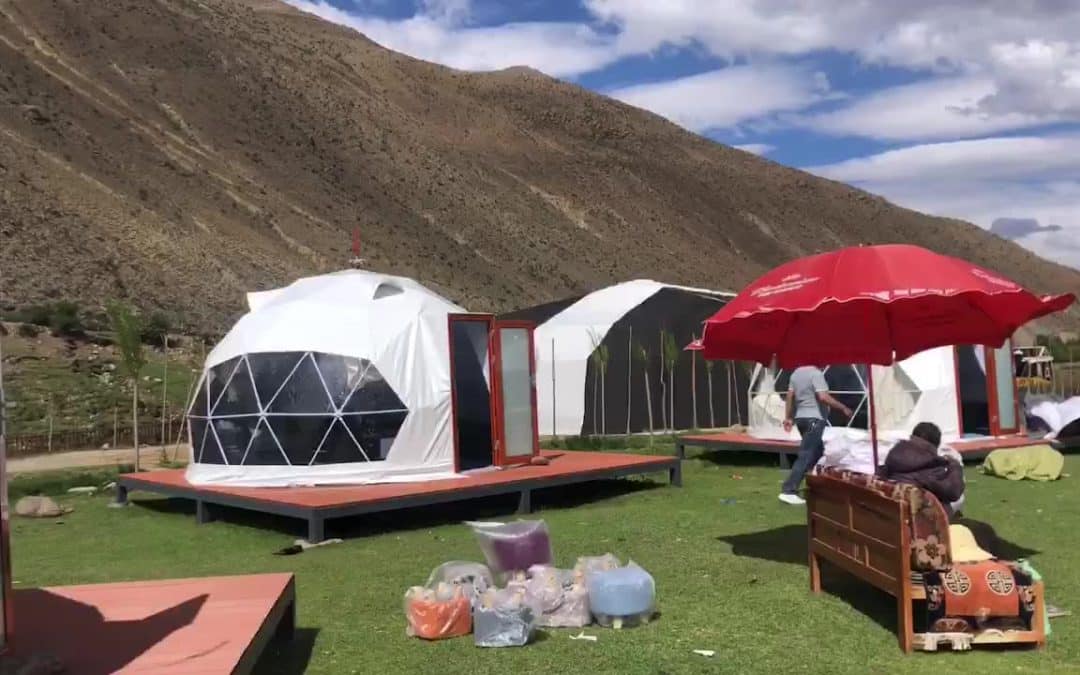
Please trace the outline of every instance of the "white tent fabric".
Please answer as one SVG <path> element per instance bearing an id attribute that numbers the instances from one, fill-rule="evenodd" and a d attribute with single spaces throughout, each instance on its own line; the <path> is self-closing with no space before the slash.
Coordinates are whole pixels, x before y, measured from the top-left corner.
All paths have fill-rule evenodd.
<path id="1" fill-rule="evenodd" d="M 942 431 L 942 439 L 955 440 L 960 437 L 961 421 L 959 415 L 955 355 L 952 347 L 943 347 L 919 353 L 890 367 L 873 366 L 879 437 L 883 439 L 907 437 L 918 422 L 934 422 Z M 783 428 L 785 409 L 784 392 L 777 391 L 776 382 L 780 373 L 758 364 L 751 380 L 749 434 L 762 439 L 783 440 L 799 440 L 797 431 L 786 432 Z M 863 376 L 855 370 L 851 379 L 859 384 L 848 393 L 860 396 L 859 405 L 864 412 L 868 406 Z M 869 434 L 864 430 L 844 428 L 843 438 L 868 438 Z M 839 438 L 840 429 L 828 428 L 826 432 L 826 446 L 831 440 Z M 851 366 L 832 366 L 832 368 L 851 368 Z"/>
<path id="2" fill-rule="evenodd" d="M 1080 395 L 1061 402 L 1049 401 L 1043 401 L 1033 406 L 1030 410 L 1030 414 L 1039 417 L 1050 427 L 1050 431 L 1047 435 L 1046 439 L 1054 439 L 1063 428 L 1080 418 Z"/>
<path id="3" fill-rule="evenodd" d="M 640 279 L 613 285 L 588 294 L 537 327 L 535 331 L 538 426 L 540 434 L 573 435 L 581 432 L 585 414 L 584 399 L 581 394 L 585 389 L 589 357 L 615 323 L 634 308 L 664 288 L 672 288 L 711 295 L 727 295 L 712 290 L 672 285 L 650 280 Z M 556 396 L 555 411 L 552 404 L 554 387 Z"/>
<path id="4" fill-rule="evenodd" d="M 453 477 L 454 453 L 452 435 L 448 314 L 466 311 L 411 279 L 349 269 L 338 273 L 299 279 L 287 287 L 248 295 L 250 309 L 206 358 L 203 382 L 209 370 L 239 356 L 286 352 L 326 354 L 365 360 L 379 372 L 408 411 L 383 460 L 301 465 L 238 465 L 197 463 L 194 456 L 186 474 L 191 484 L 223 484 L 245 486 L 273 486 L 415 481 Z M 261 401 L 260 415 L 266 417 L 267 401 Z M 329 415 L 342 416 L 340 407 Z"/>

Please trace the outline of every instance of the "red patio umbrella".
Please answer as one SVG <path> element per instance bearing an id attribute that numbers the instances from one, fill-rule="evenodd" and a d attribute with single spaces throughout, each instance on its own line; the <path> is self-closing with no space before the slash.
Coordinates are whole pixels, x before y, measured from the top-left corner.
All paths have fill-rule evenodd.
<path id="1" fill-rule="evenodd" d="M 855 363 L 888 365 L 934 347 L 961 344 L 1000 346 L 1023 324 L 1067 307 L 1076 299 L 1072 294 L 1038 297 L 990 270 L 916 246 L 899 244 L 854 247 L 794 260 L 761 276 L 706 322 L 700 348 L 705 358 L 755 361 L 769 365 L 774 359 L 782 367 Z M 874 462 L 877 466 L 877 441 L 872 376 L 869 391 Z"/>

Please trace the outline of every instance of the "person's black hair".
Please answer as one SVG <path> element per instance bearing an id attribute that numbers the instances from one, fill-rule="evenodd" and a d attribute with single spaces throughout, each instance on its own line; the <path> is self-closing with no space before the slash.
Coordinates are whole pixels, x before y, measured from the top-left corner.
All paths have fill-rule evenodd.
<path id="1" fill-rule="evenodd" d="M 919 438 L 928 442 L 936 448 L 940 445 L 942 432 L 939 427 L 933 423 L 929 422 L 920 422 L 915 427 L 912 433 L 912 438 Z"/>

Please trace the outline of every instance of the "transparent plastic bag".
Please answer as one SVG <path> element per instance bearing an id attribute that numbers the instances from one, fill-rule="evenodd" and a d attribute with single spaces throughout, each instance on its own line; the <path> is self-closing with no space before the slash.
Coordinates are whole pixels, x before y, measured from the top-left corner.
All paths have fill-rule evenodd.
<path id="1" fill-rule="evenodd" d="M 474 610 L 474 642 L 477 647 L 509 647 L 526 645 L 533 637 L 541 612 L 535 600 L 521 589 L 505 589 L 503 590 L 490 590 L 482 594 Z"/>
<path id="2" fill-rule="evenodd" d="M 479 563 L 456 561 L 442 563 L 432 571 L 425 586 L 430 589 L 436 589 L 440 583 L 448 584 L 461 587 L 470 602 L 474 602 L 483 592 L 495 586 L 494 580 L 491 572 L 487 566 Z"/>
<path id="3" fill-rule="evenodd" d="M 420 587 L 412 587 L 405 593 L 404 608 L 407 621 L 406 634 L 428 640 L 436 640 L 467 635 L 472 627 L 471 604 L 462 587 L 444 583 L 440 583 L 435 589 Z"/>
<path id="4" fill-rule="evenodd" d="M 530 568 L 527 581 L 523 582 L 518 579 L 511 580 L 511 588 L 521 587 L 534 599 L 542 612 L 538 620 L 538 625 L 544 627 L 582 627 L 591 623 L 587 590 L 584 584 L 584 574 L 567 569 L 561 569 L 544 565 L 537 565 Z"/>
<path id="5" fill-rule="evenodd" d="M 618 628 L 638 625 L 650 621 L 655 611 L 655 583 L 652 577 L 642 568 L 631 561 L 624 567 L 594 572 L 587 577 L 588 598 L 592 614 L 598 624 Z"/>
<path id="6" fill-rule="evenodd" d="M 497 575 L 504 576 L 508 573 L 527 570 L 534 565 L 550 565 L 553 559 L 552 550 L 548 528 L 543 520 L 519 521 L 509 523 L 487 522 L 473 522 L 467 523 L 473 530 L 490 569 Z"/>
<path id="7" fill-rule="evenodd" d="M 609 552 L 601 556 L 591 556 L 579 557 L 574 568 L 574 572 L 586 577 L 592 572 L 609 570 L 619 568 L 621 565 L 619 559 Z"/>

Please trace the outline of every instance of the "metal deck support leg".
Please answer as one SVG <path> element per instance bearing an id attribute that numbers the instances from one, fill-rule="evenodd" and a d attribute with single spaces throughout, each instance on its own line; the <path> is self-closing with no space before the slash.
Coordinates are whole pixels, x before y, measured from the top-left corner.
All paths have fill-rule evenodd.
<path id="1" fill-rule="evenodd" d="M 114 500 L 114 504 L 118 506 L 126 506 L 128 503 L 128 489 L 126 486 L 118 484 L 116 487 L 116 492 Z"/>
<path id="2" fill-rule="evenodd" d="M 525 488 L 520 491 L 518 508 L 517 512 L 527 514 L 532 512 L 531 505 L 531 489 Z"/>
<path id="3" fill-rule="evenodd" d="M 201 500 L 196 500 L 196 520 L 197 524 L 203 524 L 211 522 L 215 519 L 213 514 L 211 505 Z"/>
<path id="4" fill-rule="evenodd" d="M 790 470 L 791 464 L 787 453 L 782 452 L 779 453 L 780 457 L 780 468 L 784 470 Z"/>
<path id="5" fill-rule="evenodd" d="M 675 487 L 682 487 L 682 464 L 680 460 L 673 465 L 669 470 L 669 480 L 671 485 Z"/>
<path id="6" fill-rule="evenodd" d="M 676 442 L 675 449 L 677 458 L 681 461 L 685 459 L 685 445 L 681 442 Z"/>
<path id="7" fill-rule="evenodd" d="M 309 543 L 314 544 L 321 542 L 324 538 L 324 517 L 313 513 L 308 518 L 308 535 L 307 539 Z"/>

